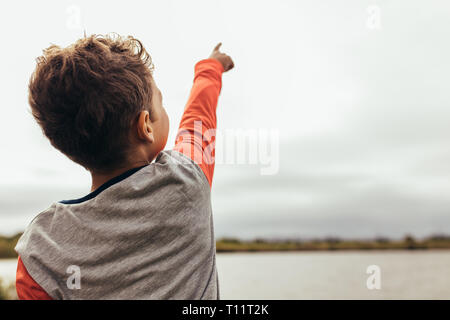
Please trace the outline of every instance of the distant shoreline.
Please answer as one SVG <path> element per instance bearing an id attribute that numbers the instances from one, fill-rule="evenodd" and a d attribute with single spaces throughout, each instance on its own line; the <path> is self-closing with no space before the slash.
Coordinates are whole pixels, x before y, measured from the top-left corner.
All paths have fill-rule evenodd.
<path id="1" fill-rule="evenodd" d="M 335 238 L 331 239 L 307 240 L 302 241 L 300 240 L 264 240 L 264 239 L 245 241 L 237 239 L 219 239 L 216 243 L 216 251 L 219 253 L 242 252 L 287 252 L 310 251 L 370 251 L 377 250 L 381 251 L 394 250 L 443 250 L 450 249 L 450 237 L 446 236 L 434 236 L 421 240 L 415 240 L 412 236 L 407 236 L 401 240 L 378 239 L 370 240 L 347 240 Z"/>
<path id="2" fill-rule="evenodd" d="M 224 238 L 216 240 L 216 253 L 262 252 L 284 252 L 341 251 L 359 251 L 418 250 L 443 250 L 450 249 L 450 236 L 442 235 L 436 235 L 420 240 L 416 240 L 411 236 L 407 236 L 400 240 L 393 240 L 385 238 L 378 238 L 370 240 L 350 240 L 335 238 L 331 238 L 311 240 L 270 240 L 266 239 L 244 240 L 233 238 Z M 17 253 L 13 250 L 21 234 L 18 234 L 11 237 L 4 237 L 0 236 L 0 259 L 17 258 Z"/>

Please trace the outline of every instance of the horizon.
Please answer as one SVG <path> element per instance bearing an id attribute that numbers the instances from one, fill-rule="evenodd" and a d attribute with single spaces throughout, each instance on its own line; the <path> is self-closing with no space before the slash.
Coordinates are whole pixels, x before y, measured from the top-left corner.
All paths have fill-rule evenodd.
<path id="1" fill-rule="evenodd" d="M 267 242 L 299 242 L 297 243 L 306 242 L 348 242 L 393 242 L 404 241 L 409 238 L 415 241 L 440 240 L 449 241 L 450 239 L 450 233 L 447 234 L 431 234 L 421 237 L 416 237 L 410 234 L 406 234 L 398 237 L 392 237 L 378 236 L 361 238 L 343 237 L 337 237 L 332 235 L 319 237 L 303 237 L 301 236 L 293 237 L 238 237 L 226 236 L 216 237 L 216 242 L 226 242 L 230 241 L 249 242 L 256 242 L 260 241 Z M 0 239 L 10 239 L 22 235 L 25 230 L 10 234 L 4 234 L 0 233 Z"/>

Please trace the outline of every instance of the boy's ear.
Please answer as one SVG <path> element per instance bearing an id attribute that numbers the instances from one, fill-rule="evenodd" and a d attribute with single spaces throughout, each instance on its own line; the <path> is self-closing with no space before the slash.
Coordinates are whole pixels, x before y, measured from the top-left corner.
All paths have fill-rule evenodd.
<path id="1" fill-rule="evenodd" d="M 148 142 L 153 143 L 154 141 L 154 137 L 152 125 L 150 120 L 150 116 L 148 111 L 145 110 L 140 112 L 137 125 L 138 135 L 139 138 Z"/>

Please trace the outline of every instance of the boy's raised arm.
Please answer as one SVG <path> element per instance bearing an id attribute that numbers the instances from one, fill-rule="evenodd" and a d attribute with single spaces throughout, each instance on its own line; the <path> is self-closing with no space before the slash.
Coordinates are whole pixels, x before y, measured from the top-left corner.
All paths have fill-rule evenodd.
<path id="1" fill-rule="evenodd" d="M 216 115 L 216 109 L 222 84 L 222 73 L 234 68 L 234 64 L 231 58 L 227 55 L 219 51 L 221 44 L 220 42 L 214 49 L 209 58 L 199 61 L 195 66 L 194 82 L 181 120 L 174 149 L 184 154 L 189 157 L 201 167 L 211 187 L 214 169 L 215 143 L 215 131 L 217 126 Z"/>

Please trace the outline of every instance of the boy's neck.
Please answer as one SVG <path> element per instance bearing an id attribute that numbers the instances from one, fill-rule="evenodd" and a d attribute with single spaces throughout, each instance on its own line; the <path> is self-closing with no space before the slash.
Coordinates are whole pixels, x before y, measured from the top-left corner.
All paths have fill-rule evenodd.
<path id="1" fill-rule="evenodd" d="M 90 172 L 91 174 L 92 181 L 91 192 L 96 190 L 97 189 L 102 185 L 108 181 L 132 169 L 148 164 L 148 162 L 144 161 L 139 163 L 134 163 L 130 165 L 113 170 L 107 173 L 102 173 Z"/>

